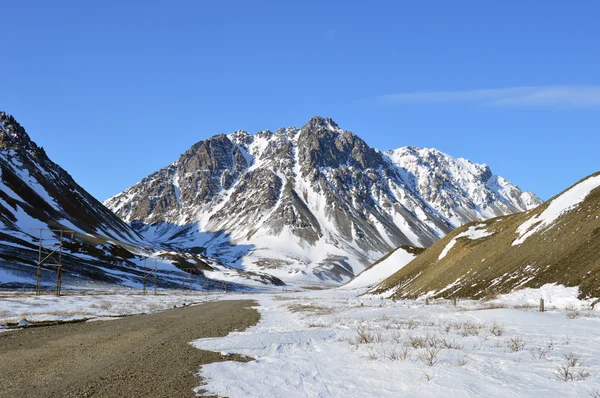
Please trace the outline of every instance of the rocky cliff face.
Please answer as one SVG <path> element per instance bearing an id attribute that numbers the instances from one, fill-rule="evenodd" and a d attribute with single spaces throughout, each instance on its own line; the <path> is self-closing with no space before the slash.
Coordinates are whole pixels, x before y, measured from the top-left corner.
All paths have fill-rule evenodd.
<path id="1" fill-rule="evenodd" d="M 539 198 L 492 174 L 488 166 L 475 164 L 463 159 L 455 159 L 436 150 L 407 147 L 385 153 L 369 147 L 359 136 L 342 129 L 330 119 L 315 117 L 300 129 L 292 127 L 271 132 L 263 131 L 253 135 L 243 131 L 213 137 L 197 143 L 174 163 L 106 201 L 105 205 L 149 239 L 161 243 L 203 252 L 247 269 L 264 270 L 284 278 L 332 280 L 341 282 L 360 272 L 365 266 L 391 249 L 401 245 L 426 247 L 465 222 L 526 210 L 542 202 Z"/>

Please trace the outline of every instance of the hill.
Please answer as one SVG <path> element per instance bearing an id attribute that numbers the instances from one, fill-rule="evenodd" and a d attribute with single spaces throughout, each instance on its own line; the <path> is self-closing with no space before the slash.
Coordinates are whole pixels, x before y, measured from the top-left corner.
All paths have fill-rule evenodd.
<path id="1" fill-rule="evenodd" d="M 424 296 L 433 297 L 464 297 L 481 298 L 509 292 L 517 288 L 536 288 L 549 283 L 555 283 L 579 287 L 581 298 L 600 297 L 600 199 L 600 173 L 596 173 L 580 181 L 565 191 L 534 209 L 521 213 L 468 224 L 455 230 L 429 248 L 417 258 L 374 288 L 371 292 L 401 298 Z"/>

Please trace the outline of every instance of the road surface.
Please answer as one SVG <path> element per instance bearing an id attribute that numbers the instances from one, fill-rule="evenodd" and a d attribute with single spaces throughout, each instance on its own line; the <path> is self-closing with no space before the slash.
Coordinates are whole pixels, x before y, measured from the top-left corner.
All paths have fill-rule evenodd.
<path id="1" fill-rule="evenodd" d="M 227 358 L 218 353 L 198 350 L 188 343 L 198 338 L 224 336 L 235 330 L 243 330 L 259 321 L 259 312 L 249 307 L 257 305 L 256 301 L 246 300 L 233 301 L 219 301 L 145 315 L 133 316 L 111 321 L 101 321 L 33 328 L 0 333 L 0 397 L 20 398 L 25 397 L 194 397 L 193 388 L 201 384 L 201 380 L 196 374 L 202 365 L 227 359 L 245 360 L 235 356 Z"/>

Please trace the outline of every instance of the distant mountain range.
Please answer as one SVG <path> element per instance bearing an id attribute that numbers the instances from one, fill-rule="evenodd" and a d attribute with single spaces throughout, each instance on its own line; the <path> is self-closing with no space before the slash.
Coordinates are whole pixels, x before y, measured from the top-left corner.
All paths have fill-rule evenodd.
<path id="1" fill-rule="evenodd" d="M 342 129 L 331 119 L 314 117 L 300 129 L 293 127 L 253 134 L 243 131 L 218 135 L 196 143 L 176 161 L 103 203 L 129 225 L 146 240 L 158 246 L 201 254 L 238 268 L 269 273 L 285 280 L 347 281 L 384 254 L 401 245 L 428 247 L 464 223 L 530 210 L 543 202 L 538 197 L 493 174 L 488 166 L 453 158 L 437 150 L 406 147 L 384 152 L 371 148 L 358 136 Z"/>
<path id="2" fill-rule="evenodd" d="M 188 279 L 188 272 L 183 272 L 178 268 L 193 269 L 196 283 L 212 278 L 234 282 L 272 283 L 281 284 L 279 280 L 269 275 L 243 272 L 200 255 L 170 251 L 164 248 L 157 248 L 78 185 L 68 173 L 49 159 L 44 150 L 34 143 L 21 125 L 12 116 L 0 111 L 0 287 L 18 287 L 29 286 L 35 281 L 40 229 L 49 229 L 73 231 L 74 236 L 65 232 L 63 264 L 66 283 L 76 281 L 78 286 L 90 285 L 107 287 L 115 285 L 140 286 L 144 273 L 144 258 L 155 257 L 159 268 L 159 284 L 164 287 L 180 287 L 182 280 Z M 44 256 L 54 249 L 59 239 L 59 233 L 47 231 L 43 233 Z M 43 277 L 47 281 L 56 277 L 56 271 L 45 271 Z M 155 265 L 151 259 L 147 267 Z"/>
<path id="3" fill-rule="evenodd" d="M 422 253 L 406 265 L 401 264 L 398 271 L 375 287 L 371 292 L 395 298 L 436 297 L 461 297 L 484 298 L 522 288 L 536 288 L 552 283 L 579 287 L 581 298 L 600 297 L 600 172 L 586 178 L 533 210 L 483 221 L 474 222 L 457 229 Z"/>

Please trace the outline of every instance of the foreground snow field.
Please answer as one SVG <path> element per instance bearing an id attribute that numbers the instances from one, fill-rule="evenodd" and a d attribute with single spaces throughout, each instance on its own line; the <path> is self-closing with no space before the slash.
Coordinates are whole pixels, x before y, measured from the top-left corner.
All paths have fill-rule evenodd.
<path id="1" fill-rule="evenodd" d="M 577 300 L 578 289 L 546 284 L 542 289 L 524 289 L 491 301 L 459 301 L 455 307 L 450 301 L 393 301 L 379 297 L 359 296 L 360 290 L 313 290 L 299 293 L 215 294 L 206 295 L 162 292 L 158 296 L 121 291 L 67 295 L 62 297 L 25 295 L 17 292 L 0 294 L 0 333 L 7 323 L 84 319 L 98 320 L 167 309 L 177 306 L 227 299 L 256 299 L 259 303 L 260 323 L 242 332 L 235 332 L 223 338 L 200 339 L 191 343 L 197 348 L 227 353 L 235 353 L 254 358 L 250 363 L 221 362 L 203 366 L 200 371 L 207 384 L 199 387 L 198 392 L 230 397 L 267 396 L 303 397 L 309 396 L 356 397 L 372 396 L 445 397 L 481 396 L 492 397 L 600 397 L 600 311 L 591 309 L 590 302 Z M 547 312 L 539 313 L 536 307 L 541 297 L 545 300 Z"/>
<path id="2" fill-rule="evenodd" d="M 233 397 L 266 396 L 305 397 L 310 396 L 363 397 L 367 396 L 452 397 L 476 396 L 495 397 L 600 397 L 600 311 L 590 309 L 588 303 L 576 300 L 577 289 L 548 286 L 541 290 L 532 290 L 501 297 L 491 302 L 462 301 L 453 306 L 451 302 L 393 301 L 372 297 L 359 297 L 356 291 L 331 290 L 279 295 L 251 295 L 260 302 L 261 321 L 255 327 L 220 338 L 201 339 L 191 343 L 199 349 L 242 354 L 256 359 L 248 363 L 221 362 L 203 366 L 200 372 L 208 384 L 197 388 L 215 395 Z M 538 301 L 542 294 L 545 298 L 548 312 L 540 313 L 531 304 Z"/>

